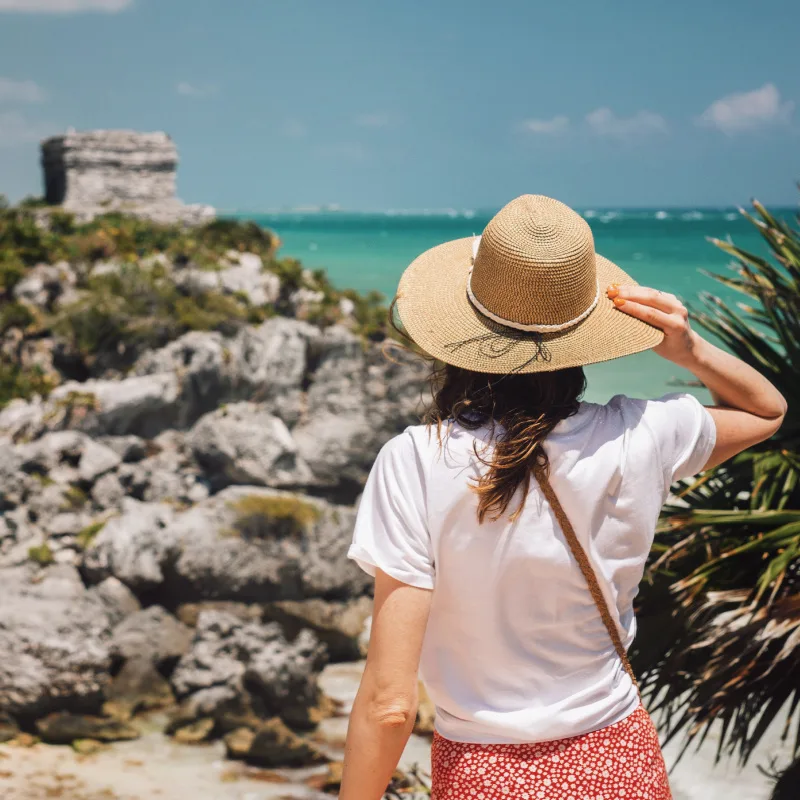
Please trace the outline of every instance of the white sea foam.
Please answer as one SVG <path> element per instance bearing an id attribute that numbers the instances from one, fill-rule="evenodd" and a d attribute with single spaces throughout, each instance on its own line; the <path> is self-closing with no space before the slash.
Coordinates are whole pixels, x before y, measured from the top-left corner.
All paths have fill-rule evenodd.
<path id="1" fill-rule="evenodd" d="M 662 210 L 655 213 L 655 218 L 659 220 L 669 219 L 669 214 L 665 211 Z"/>
<path id="2" fill-rule="evenodd" d="M 702 220 L 704 217 L 703 213 L 695 210 L 681 214 L 681 220 L 692 221 Z"/>

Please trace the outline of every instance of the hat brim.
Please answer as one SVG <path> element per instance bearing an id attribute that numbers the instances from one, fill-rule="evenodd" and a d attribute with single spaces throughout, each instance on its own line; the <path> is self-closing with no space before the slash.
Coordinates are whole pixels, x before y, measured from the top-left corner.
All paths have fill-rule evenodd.
<path id="1" fill-rule="evenodd" d="M 404 272 L 398 288 L 396 307 L 402 326 L 414 342 L 430 355 L 446 363 L 474 371 L 497 374 L 526 373 L 555 370 L 607 361 L 650 349 L 664 340 L 662 331 L 617 309 L 603 290 L 611 283 L 635 285 L 635 281 L 615 264 L 600 255 L 596 255 L 596 267 L 600 290 L 597 306 L 583 321 L 561 332 L 545 334 L 526 333 L 495 323 L 477 311 L 468 298 L 467 282 L 472 261 L 473 236 L 438 245 L 419 256 Z"/>

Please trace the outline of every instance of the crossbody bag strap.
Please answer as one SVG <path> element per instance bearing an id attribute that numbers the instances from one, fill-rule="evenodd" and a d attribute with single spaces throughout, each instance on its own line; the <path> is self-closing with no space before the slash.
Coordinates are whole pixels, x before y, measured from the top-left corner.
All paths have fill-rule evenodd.
<path id="1" fill-rule="evenodd" d="M 619 635 L 618 628 L 610 613 L 609 608 L 585 551 L 580 543 L 570 522 L 557 496 L 548 480 L 544 479 L 539 482 L 544 495 L 553 510 L 573 555 L 577 562 L 586 581 L 590 592 L 613 644 L 625 670 L 638 690 L 639 686 L 625 649 Z"/>

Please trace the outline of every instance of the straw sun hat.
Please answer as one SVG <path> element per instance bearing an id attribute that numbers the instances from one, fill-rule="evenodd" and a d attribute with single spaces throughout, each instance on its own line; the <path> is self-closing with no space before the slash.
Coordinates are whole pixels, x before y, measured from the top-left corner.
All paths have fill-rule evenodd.
<path id="1" fill-rule="evenodd" d="M 470 370 L 489 373 L 523 373 L 554 370 L 606 361 L 652 348 L 662 341 L 662 331 L 616 309 L 604 290 L 610 283 L 636 284 L 622 269 L 595 252 L 592 233 L 584 218 L 559 201 L 540 195 L 524 195 L 507 204 L 488 224 L 481 237 L 471 237 L 444 243 L 423 253 L 405 270 L 397 290 L 396 309 L 405 332 L 427 353 L 444 362 Z"/>

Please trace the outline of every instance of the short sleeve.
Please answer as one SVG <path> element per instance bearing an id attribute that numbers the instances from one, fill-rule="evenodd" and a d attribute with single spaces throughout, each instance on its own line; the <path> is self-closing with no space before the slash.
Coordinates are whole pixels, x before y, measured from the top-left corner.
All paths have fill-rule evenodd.
<path id="1" fill-rule="evenodd" d="M 426 518 L 425 483 L 422 469 L 411 433 L 407 431 L 388 442 L 380 451 L 371 471 L 359 504 L 353 539 L 348 556 L 353 559 L 369 574 L 375 576 L 376 568 L 402 582 L 420 588 L 433 589 L 435 575 L 431 544 Z"/>
<path id="2" fill-rule="evenodd" d="M 663 469 L 665 482 L 667 487 L 675 481 L 694 475 L 703 470 L 714 448 L 716 440 L 716 430 L 714 421 L 707 409 L 692 395 L 683 393 L 667 395 L 658 400 L 647 401 L 644 408 L 643 418 L 656 440 Z"/>

